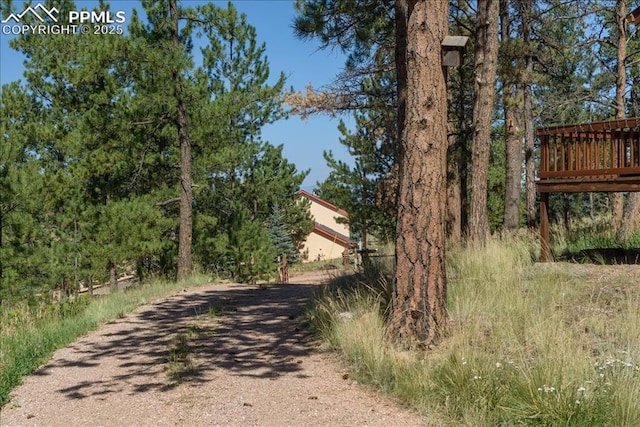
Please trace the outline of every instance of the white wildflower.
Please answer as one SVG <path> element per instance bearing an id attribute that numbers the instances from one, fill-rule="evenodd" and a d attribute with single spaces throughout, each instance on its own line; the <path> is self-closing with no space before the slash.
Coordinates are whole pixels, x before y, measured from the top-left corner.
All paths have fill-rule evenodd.
<path id="1" fill-rule="evenodd" d="M 541 391 L 545 393 L 552 393 L 556 391 L 556 388 L 552 386 L 547 386 L 545 383 L 543 386 L 538 388 L 538 391 Z"/>

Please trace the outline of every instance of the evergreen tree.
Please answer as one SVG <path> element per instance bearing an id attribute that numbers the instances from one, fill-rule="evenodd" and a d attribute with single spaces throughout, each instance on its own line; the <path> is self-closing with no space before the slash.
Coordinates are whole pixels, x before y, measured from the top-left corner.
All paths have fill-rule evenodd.
<path id="1" fill-rule="evenodd" d="M 331 170 L 329 177 L 319 185 L 316 191 L 319 196 L 348 211 L 349 215 L 348 221 L 352 235 L 359 236 L 363 239 L 363 246 L 367 245 L 367 235 L 371 234 L 383 241 L 391 241 L 395 233 L 395 214 L 393 210 L 395 203 L 388 203 L 381 192 L 385 179 L 391 172 L 394 160 L 391 153 L 385 154 L 385 147 L 392 147 L 391 141 L 386 140 L 390 135 L 377 127 L 381 120 L 375 115 L 383 112 L 374 109 L 356 115 L 356 132 L 351 134 L 341 122 L 340 130 L 344 135 L 340 142 L 347 147 L 355 162 L 353 167 L 342 161 L 337 161 L 331 152 L 325 152 L 325 159 Z"/>
<path id="2" fill-rule="evenodd" d="M 298 253 L 294 246 L 292 238 L 288 231 L 284 220 L 284 216 L 279 207 L 276 205 L 272 208 L 272 212 L 267 221 L 267 227 L 269 235 L 277 256 L 284 254 L 286 255 L 288 263 L 292 264 L 299 261 Z"/>
<path id="3" fill-rule="evenodd" d="M 295 198 L 291 201 L 285 200 L 280 206 L 282 210 L 287 229 L 292 239 L 294 247 L 298 254 L 303 249 L 304 243 L 315 226 L 315 222 L 310 212 L 311 206 L 311 202 L 305 198 Z"/>
<path id="4" fill-rule="evenodd" d="M 275 270 L 275 260 L 277 255 L 267 229 L 263 223 L 251 218 L 247 210 L 238 207 L 234 216 L 231 220 L 233 223 L 229 235 L 228 256 L 234 267 L 235 277 L 239 280 L 254 283 L 259 279 L 267 279 Z"/>
<path id="5" fill-rule="evenodd" d="M 136 95 L 141 102 L 134 103 L 140 116 L 144 118 L 145 132 L 149 132 L 152 128 L 161 135 L 158 149 L 166 149 L 163 154 L 179 165 L 179 173 L 170 181 L 178 196 L 179 208 L 179 222 L 177 236 L 178 250 L 176 272 L 178 278 L 184 278 L 191 274 L 192 266 L 193 204 L 193 176 L 192 140 L 193 124 L 189 118 L 198 100 L 192 83 L 188 76 L 193 67 L 191 32 L 193 28 L 188 18 L 196 13 L 193 9 L 180 7 L 178 0 L 144 0 L 142 4 L 146 12 L 148 24 L 142 23 L 134 13 L 131 32 L 140 54 L 135 56 L 137 76 Z"/>
<path id="6" fill-rule="evenodd" d="M 285 77 L 281 74 L 274 84 L 269 84 L 269 68 L 264 44 L 258 44 L 255 29 L 246 22 L 246 17 L 238 13 L 231 3 L 224 10 L 210 4 L 197 9 L 207 23 L 204 31 L 210 43 L 202 49 L 203 66 L 199 71 L 199 77 L 205 84 L 211 100 L 203 111 L 203 123 L 196 137 L 197 150 L 204 150 L 205 141 L 212 148 L 196 160 L 198 178 L 205 184 L 198 188 L 196 212 L 198 257 L 205 265 L 225 265 L 229 262 L 227 254 L 232 253 L 234 262 L 241 258 L 246 263 L 249 256 L 254 256 L 254 268 L 261 265 L 257 260 L 262 258 L 256 253 L 262 253 L 260 236 L 252 236 L 246 231 L 265 223 L 274 205 L 280 205 L 287 225 L 300 239 L 307 236 L 313 225 L 305 208 L 296 203 L 293 197 L 307 174 L 299 171 L 282 156 L 282 146 L 275 147 L 261 138 L 261 127 L 285 116 L 281 103 Z M 240 253 L 245 248 L 258 252 L 251 254 Z M 254 225 L 243 224 L 238 218 L 245 218 Z M 241 242 L 242 237 L 256 242 Z M 237 269 L 235 274 L 240 274 L 242 269 Z"/>
<path id="7" fill-rule="evenodd" d="M 489 234 L 489 226 L 487 206 L 488 186 L 488 175 L 493 112 L 494 106 L 496 74 L 498 63 L 498 27 L 499 5 L 498 0 L 478 0 L 477 7 L 475 50 L 476 75 L 475 82 L 475 96 L 473 112 L 473 139 L 471 158 L 470 204 L 469 221 L 469 238 L 483 244 Z"/>
<path id="8" fill-rule="evenodd" d="M 37 160 L 32 151 L 31 138 L 33 128 L 32 124 L 38 114 L 38 104 L 32 96 L 28 95 L 18 83 L 2 86 L 0 94 L 0 302 L 42 290 L 43 284 L 38 273 L 45 270 L 41 240 L 44 231 L 39 220 L 38 202 L 43 195 L 43 185 Z"/>
<path id="9" fill-rule="evenodd" d="M 446 249 L 445 240 L 447 125 L 447 107 L 446 84 L 439 45 L 448 31 L 447 18 L 449 5 L 423 0 L 409 6 L 406 44 L 407 64 L 407 107 L 399 161 L 400 175 L 396 240 L 396 269 L 393 289 L 390 325 L 393 337 L 403 346 L 426 346 L 439 341 L 444 335 L 447 318 L 446 306 L 447 288 L 445 261 Z"/>
<path id="10" fill-rule="evenodd" d="M 316 192 L 322 197 L 349 211 L 350 215 L 349 221 L 352 233 L 365 235 L 364 230 L 383 240 L 393 239 L 395 228 L 396 197 L 398 182 L 398 168 L 394 167 L 398 148 L 398 137 L 402 122 L 399 118 L 396 67 L 395 20 L 390 18 L 395 14 L 393 1 L 373 2 L 367 0 L 355 2 L 306 0 L 297 2 L 296 6 L 299 12 L 295 22 L 296 34 L 302 38 L 317 37 L 324 47 L 338 47 L 349 54 L 345 70 L 336 77 L 336 82 L 326 89 L 325 96 L 311 94 L 305 98 L 290 96 L 287 101 L 293 105 L 295 111 L 304 115 L 324 111 L 332 114 L 339 111 L 353 113 L 355 120 L 355 129 L 351 134 L 341 122 L 339 129 L 343 136 L 340 141 L 354 158 L 356 166 L 352 167 L 344 162 L 336 161 L 330 152 L 325 153 L 325 160 L 332 171 L 326 181 L 319 184 Z"/>
<path id="11" fill-rule="evenodd" d="M 183 189 L 198 189 L 186 204 L 198 203 L 195 214 L 199 240 L 195 245 L 201 262 L 214 262 L 216 257 L 241 260 L 236 264 L 253 266 L 242 275 L 254 277 L 270 269 L 273 258 L 264 223 L 274 204 L 280 203 L 291 230 L 309 230 L 309 214 L 292 198 L 306 174 L 282 157 L 282 149 L 260 140 L 260 127 L 283 116 L 280 101 L 284 79 L 282 75 L 275 85 L 268 85 L 268 64 L 264 58 L 264 45 L 257 46 L 255 32 L 231 5 L 227 10 L 210 5 L 195 9 L 179 8 L 176 1 L 144 1 L 146 22 L 134 11 L 128 36 L 97 35 L 36 37 L 27 34 L 14 38 L 11 45 L 26 55 L 26 84 L 2 88 L 2 145 L 0 153 L 0 294 L 9 295 L 20 289 L 63 287 L 72 290 L 80 280 L 110 278 L 114 283 L 119 270 L 136 266 L 140 276 L 148 268 L 165 273 L 176 272 L 176 259 L 185 258 L 178 237 L 185 229 L 177 219 L 186 216 Z M 191 54 L 193 30 L 197 25 L 212 43 L 204 49 L 202 67 L 195 68 Z M 61 18 L 77 8 L 72 1 L 56 2 Z M 185 185 L 190 166 L 199 185 Z M 188 271 L 188 260 L 179 270 Z M 193 146 L 192 156 L 183 149 Z"/>

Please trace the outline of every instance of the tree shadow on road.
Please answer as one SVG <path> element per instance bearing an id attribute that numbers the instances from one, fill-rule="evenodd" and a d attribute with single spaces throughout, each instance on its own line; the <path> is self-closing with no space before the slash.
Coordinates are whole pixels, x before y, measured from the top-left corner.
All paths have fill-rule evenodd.
<path id="1" fill-rule="evenodd" d="M 169 379 L 166 373 L 176 338 L 181 335 L 186 337 L 185 369 L 179 374 L 179 381 L 196 387 L 213 380 L 220 374 L 274 379 L 282 375 L 294 374 L 303 377 L 301 363 L 303 357 L 314 351 L 311 332 L 303 324 L 303 315 L 311 294 L 320 287 L 316 285 L 278 284 L 264 289 L 246 285 L 224 285 L 203 290 L 187 291 L 152 305 L 146 306 L 124 319 L 115 322 L 119 327 L 97 332 L 90 341 L 74 344 L 75 351 L 67 358 L 58 358 L 40 370 L 39 375 L 47 375 L 47 371 L 54 368 L 87 369 L 86 381 L 57 390 L 73 400 L 116 392 L 136 393 L 168 390 L 178 383 Z M 98 377 L 96 372 L 102 365 L 118 367 L 106 370 Z"/>

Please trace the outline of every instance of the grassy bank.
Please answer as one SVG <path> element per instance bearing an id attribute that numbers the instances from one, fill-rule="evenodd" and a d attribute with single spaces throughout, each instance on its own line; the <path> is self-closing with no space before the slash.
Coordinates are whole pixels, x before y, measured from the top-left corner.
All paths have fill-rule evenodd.
<path id="1" fill-rule="evenodd" d="M 179 283 L 159 281 L 127 289 L 127 291 L 102 296 L 92 299 L 86 295 L 61 304 L 45 305 L 18 305 L 0 311 L 0 408 L 8 402 L 11 390 L 20 384 L 22 377 L 33 372 L 44 362 L 49 359 L 55 350 L 67 346 L 80 336 L 111 320 L 123 317 L 137 307 L 182 289 L 207 283 L 211 278 L 204 276 L 195 276 Z"/>
<path id="2" fill-rule="evenodd" d="M 603 216 L 594 219 L 582 218 L 571 221 L 569 225 L 570 229 L 565 228 L 562 224 L 554 223 L 551 229 L 551 240 L 552 252 L 557 259 L 563 259 L 602 264 L 633 263 L 639 263 L 640 251 L 640 229 L 623 241 L 619 241 L 611 224 L 611 217 Z"/>
<path id="3" fill-rule="evenodd" d="M 383 320 L 387 293 L 384 286 L 352 286 L 320 296 L 311 318 L 330 346 L 341 352 L 350 363 L 357 378 L 392 394 L 426 414 L 439 414 L 444 424 L 477 426 L 518 425 L 632 426 L 640 424 L 640 291 L 634 278 L 614 284 L 591 280 L 590 271 L 580 269 L 614 268 L 593 266 L 571 266 L 567 264 L 532 264 L 531 248 L 525 240 L 495 239 L 484 248 L 467 247 L 452 253 L 448 262 L 450 331 L 445 341 L 434 350 L 426 353 L 398 352 L 388 343 Z"/>

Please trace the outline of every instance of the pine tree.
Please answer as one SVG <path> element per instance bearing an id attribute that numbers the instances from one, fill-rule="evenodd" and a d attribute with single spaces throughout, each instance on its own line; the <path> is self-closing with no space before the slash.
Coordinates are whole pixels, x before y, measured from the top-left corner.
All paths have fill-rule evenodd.
<path id="1" fill-rule="evenodd" d="M 248 211 L 239 208 L 231 221 L 234 223 L 229 234 L 228 256 L 234 267 L 235 277 L 239 280 L 254 284 L 258 279 L 267 279 L 275 270 L 275 265 L 276 253 L 267 229 L 263 224 L 250 218 Z"/>
<path id="2" fill-rule="evenodd" d="M 190 275 L 192 270 L 193 208 L 193 173 L 192 140 L 193 124 L 189 117 L 198 98 L 195 94 L 193 84 L 186 75 L 193 68 L 193 59 L 190 51 L 192 44 L 191 34 L 193 27 L 188 18 L 196 13 L 193 9 L 180 7 L 178 0 L 148 0 L 142 2 L 149 22 L 146 26 L 134 14 L 131 31 L 140 53 L 134 56 L 138 62 L 138 71 L 137 94 L 142 102 L 136 104 L 147 128 L 147 133 L 152 125 L 157 132 L 161 128 L 159 146 L 168 148 L 164 153 L 176 160 L 179 167 L 179 174 L 171 181 L 178 195 L 179 209 L 179 221 L 177 237 L 178 248 L 176 274 L 178 278 L 183 279 Z M 158 103 L 148 103 L 151 99 Z"/>
<path id="3" fill-rule="evenodd" d="M 38 105 L 34 98 L 25 93 L 24 88 L 17 83 L 3 86 L 0 93 L 0 303 L 4 300 L 26 295 L 42 290 L 43 284 L 36 276 L 37 272 L 45 271 L 44 257 L 40 257 L 42 245 L 39 239 L 44 231 L 39 218 L 38 202 L 43 194 L 43 182 L 37 160 L 32 153 L 30 123 L 37 115 Z"/>
<path id="4" fill-rule="evenodd" d="M 229 262 L 224 253 L 233 253 L 234 263 L 240 257 L 244 259 L 243 248 L 253 247 L 258 253 L 262 252 L 259 236 L 252 236 L 246 231 L 266 222 L 274 205 L 281 206 L 285 223 L 300 240 L 299 234 L 307 235 L 313 225 L 306 210 L 295 202 L 293 197 L 307 174 L 299 171 L 282 156 L 282 146 L 274 146 L 261 139 L 261 127 L 285 116 L 281 104 L 284 80 L 282 73 L 275 84 L 269 84 L 269 65 L 265 55 L 265 44 L 258 44 L 255 29 L 246 22 L 246 16 L 239 14 L 231 3 L 224 10 L 210 4 L 197 9 L 205 22 L 205 33 L 210 44 L 203 48 L 203 66 L 198 72 L 211 98 L 210 103 L 202 110 L 203 124 L 195 137 L 197 150 L 203 150 L 207 143 L 209 150 L 196 160 L 197 177 L 205 184 L 198 188 L 196 212 L 198 258 L 206 265 L 224 265 Z M 241 217 L 254 224 L 248 226 L 237 219 Z M 251 239 L 256 242 L 241 242 L 241 238 Z"/>
<path id="5" fill-rule="evenodd" d="M 355 159 L 355 166 L 335 160 L 331 152 L 325 153 L 325 159 L 331 170 L 330 176 L 315 189 L 320 196 L 349 211 L 349 222 L 353 233 L 365 236 L 368 232 L 383 240 L 392 240 L 395 232 L 395 219 L 398 172 L 396 162 L 399 135 L 404 124 L 400 98 L 407 92 L 401 88 L 403 62 L 396 57 L 403 54 L 403 49 L 396 49 L 396 32 L 402 18 L 388 19 L 402 9 L 396 6 L 404 2 L 363 0 L 359 2 L 306 0 L 296 3 L 299 14 L 295 22 L 296 35 L 302 38 L 317 37 L 324 47 L 337 47 L 349 54 L 345 69 L 322 94 L 310 93 L 306 98 L 296 95 L 287 97 L 295 111 L 305 115 L 321 112 L 332 114 L 339 112 L 353 114 L 356 128 L 350 133 L 341 122 L 339 129 L 343 136 L 340 141 Z"/>
<path id="6" fill-rule="evenodd" d="M 336 160 L 331 152 L 325 152 L 325 159 L 331 170 L 329 177 L 319 185 L 317 192 L 319 196 L 349 211 L 349 223 L 351 232 L 362 237 L 365 246 L 368 233 L 383 241 L 392 241 L 395 234 L 395 195 L 396 183 L 390 183 L 389 178 L 395 173 L 394 168 L 396 152 L 395 139 L 395 127 L 396 113 L 389 110 L 388 105 L 381 104 L 372 96 L 368 103 L 369 107 L 361 112 L 354 113 L 355 123 L 355 130 L 351 133 L 341 121 L 339 129 L 343 136 L 340 141 L 354 158 L 354 165 L 351 166 L 345 162 Z M 385 87 L 390 83 L 382 78 L 374 82 L 372 78 L 369 85 L 380 85 Z"/>
<path id="7" fill-rule="evenodd" d="M 279 257 L 283 254 L 286 255 L 288 263 L 292 264 L 299 261 L 298 253 L 295 248 L 291 236 L 288 231 L 284 220 L 284 216 L 279 207 L 276 205 L 272 208 L 272 212 L 268 219 L 267 224 L 268 233 L 276 253 Z"/>
<path id="8" fill-rule="evenodd" d="M 48 265 L 40 270 L 40 282 L 52 286 L 61 285 L 70 289 L 87 275 L 101 279 L 109 268 L 112 277 L 118 264 L 133 264 L 144 258 L 158 255 L 162 247 L 161 239 L 167 223 L 159 219 L 160 213 L 151 194 L 160 181 L 143 179 L 149 174 L 147 139 L 132 131 L 131 116 L 132 98 L 136 95 L 133 83 L 137 68 L 132 66 L 133 39 L 125 36 L 88 34 L 80 36 L 61 35 L 48 37 L 19 36 L 12 40 L 12 46 L 26 55 L 26 83 L 22 90 L 37 113 L 30 116 L 23 115 L 12 121 L 9 139 L 16 139 L 19 130 L 30 142 L 29 150 L 40 169 L 33 179 L 40 179 L 47 190 L 38 199 L 38 222 L 43 238 L 37 241 L 41 258 L 49 260 Z M 58 4 L 61 19 L 68 16 L 68 10 L 75 10 L 75 5 L 69 1 Z M 137 220 L 146 221 L 141 224 L 125 217 L 127 213 L 137 215 Z M 122 243 L 137 242 L 136 248 Z M 101 3 L 98 7 L 109 7 Z"/>
<path id="9" fill-rule="evenodd" d="M 447 319 L 446 305 L 447 293 L 445 262 L 445 208 L 447 136 L 446 114 L 447 108 L 446 86 L 439 46 L 448 31 L 447 19 L 448 4 L 423 0 L 415 3 L 408 10 L 407 43 L 407 105 L 400 157 L 400 180 L 396 240 L 396 267 L 393 291 L 390 325 L 393 337 L 403 346 L 425 346 L 439 341 L 443 336 Z"/>

